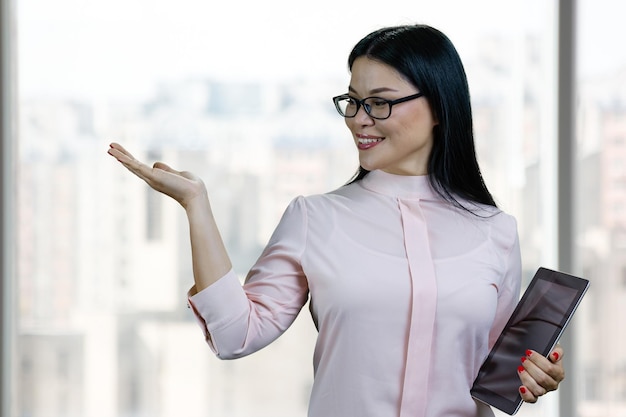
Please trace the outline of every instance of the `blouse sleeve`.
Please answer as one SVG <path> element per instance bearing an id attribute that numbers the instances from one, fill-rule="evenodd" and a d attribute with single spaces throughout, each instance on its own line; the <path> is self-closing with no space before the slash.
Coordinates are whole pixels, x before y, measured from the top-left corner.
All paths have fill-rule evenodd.
<path id="1" fill-rule="evenodd" d="M 504 273 L 498 291 L 498 299 L 496 312 L 494 321 L 489 334 L 489 348 L 492 348 L 515 308 L 519 299 L 521 283 L 521 255 L 516 223 L 512 217 L 509 217 L 513 225 L 507 228 L 508 241 L 506 253 L 504 260 Z"/>
<path id="2" fill-rule="evenodd" d="M 299 196 L 289 205 L 266 247 L 257 261 L 248 274 L 244 286 L 240 284 L 236 275 L 232 270 L 212 285 L 193 295 L 193 287 L 188 296 L 189 303 L 203 330 L 208 344 L 218 357 L 224 359 L 232 359 L 248 355 L 266 346 L 282 334 L 293 322 L 308 298 L 308 284 L 301 266 L 301 257 L 305 247 L 306 237 L 306 208 L 304 198 Z"/>

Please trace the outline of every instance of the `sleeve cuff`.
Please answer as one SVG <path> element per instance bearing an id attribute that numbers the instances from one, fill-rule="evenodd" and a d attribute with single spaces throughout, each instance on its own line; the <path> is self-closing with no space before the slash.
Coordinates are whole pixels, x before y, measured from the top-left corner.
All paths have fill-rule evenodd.
<path id="1" fill-rule="evenodd" d="M 219 351 L 215 333 L 219 333 L 219 330 L 226 328 L 228 325 L 248 315 L 249 306 L 247 297 L 237 276 L 232 269 L 227 274 L 208 287 L 200 291 L 196 291 L 195 284 L 188 292 L 188 302 L 205 336 L 205 339 L 213 351 L 219 355 Z"/>

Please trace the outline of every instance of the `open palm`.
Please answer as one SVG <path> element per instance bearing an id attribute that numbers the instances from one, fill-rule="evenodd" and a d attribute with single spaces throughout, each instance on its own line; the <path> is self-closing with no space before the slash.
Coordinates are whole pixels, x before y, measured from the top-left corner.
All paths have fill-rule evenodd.
<path id="1" fill-rule="evenodd" d="M 108 152 L 130 171 L 138 177 L 142 179 L 152 188 L 172 198 L 186 208 L 193 199 L 200 195 L 206 195 L 206 189 L 204 184 L 200 178 L 189 172 L 183 171 L 177 171 L 162 162 L 156 162 L 152 167 L 138 160 L 120 144 L 116 143 L 112 143 Z"/>

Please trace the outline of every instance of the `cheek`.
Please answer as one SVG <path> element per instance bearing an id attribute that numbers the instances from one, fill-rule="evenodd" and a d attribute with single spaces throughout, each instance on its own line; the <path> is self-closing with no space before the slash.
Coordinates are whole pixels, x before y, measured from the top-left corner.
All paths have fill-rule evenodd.
<path id="1" fill-rule="evenodd" d="M 428 137 L 432 137 L 434 134 L 434 130 L 436 123 L 430 118 L 425 117 L 411 121 L 408 125 L 403 126 L 405 133 L 411 133 L 415 136 L 416 135 L 421 138 Z"/>

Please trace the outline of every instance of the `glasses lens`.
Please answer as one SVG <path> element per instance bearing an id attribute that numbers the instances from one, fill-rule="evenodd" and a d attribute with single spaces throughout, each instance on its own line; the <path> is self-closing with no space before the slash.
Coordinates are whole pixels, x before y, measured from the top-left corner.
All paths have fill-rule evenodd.
<path id="1" fill-rule="evenodd" d="M 351 98 L 346 96 L 347 97 L 338 97 L 335 101 L 336 107 L 338 111 L 342 116 L 347 117 L 352 117 L 356 114 L 357 110 L 357 104 L 355 100 Z"/>
<path id="2" fill-rule="evenodd" d="M 389 117 L 391 112 L 391 105 L 388 100 L 375 97 L 370 97 L 363 102 L 363 106 L 368 115 L 376 119 L 385 119 Z M 360 106 L 357 100 L 349 96 L 339 96 L 334 99 L 337 110 L 342 116 L 350 118 L 356 115 Z"/>
<path id="3" fill-rule="evenodd" d="M 369 115 L 374 118 L 381 119 L 389 118 L 391 107 L 387 100 L 375 97 L 372 97 L 365 100 L 364 105 Z"/>

